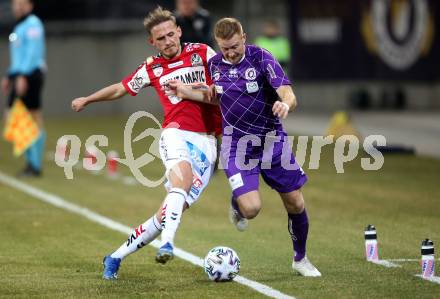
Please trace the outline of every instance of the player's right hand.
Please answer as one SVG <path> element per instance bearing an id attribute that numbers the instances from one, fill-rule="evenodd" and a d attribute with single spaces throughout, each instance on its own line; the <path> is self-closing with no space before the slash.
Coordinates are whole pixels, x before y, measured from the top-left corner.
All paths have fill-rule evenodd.
<path id="1" fill-rule="evenodd" d="M 78 112 L 84 109 L 84 108 L 87 104 L 87 99 L 84 97 L 80 97 L 75 99 L 74 99 L 71 104 L 72 109 L 76 112 Z"/>
<path id="2" fill-rule="evenodd" d="M 178 80 L 169 80 L 163 87 L 164 91 L 165 89 L 165 94 L 168 96 L 176 96 L 182 98 L 186 96 L 185 89 L 187 86 L 180 81 Z"/>
<path id="3" fill-rule="evenodd" d="M 213 83 L 210 87 L 209 85 L 209 96 L 210 102 L 215 103 L 213 102 L 218 102 L 216 88 L 215 90 L 215 86 Z"/>
<path id="4" fill-rule="evenodd" d="M 287 117 L 290 108 L 288 104 L 280 101 L 275 101 L 275 102 L 272 108 L 273 114 L 281 119 L 285 119 Z"/>

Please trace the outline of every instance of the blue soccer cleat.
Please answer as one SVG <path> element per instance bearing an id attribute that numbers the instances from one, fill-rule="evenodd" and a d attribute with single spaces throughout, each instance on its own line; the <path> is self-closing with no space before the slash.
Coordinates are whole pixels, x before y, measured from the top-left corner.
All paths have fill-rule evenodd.
<path id="1" fill-rule="evenodd" d="M 159 248 L 159 249 L 156 255 L 156 262 L 164 264 L 170 260 L 173 259 L 174 256 L 173 251 L 173 247 L 168 241 L 166 244 Z"/>
<path id="2" fill-rule="evenodd" d="M 117 279 L 118 270 L 120 266 L 121 260 L 120 258 L 113 258 L 110 256 L 105 256 L 103 260 L 104 269 L 103 272 L 103 279 L 109 280 L 113 280 Z"/>

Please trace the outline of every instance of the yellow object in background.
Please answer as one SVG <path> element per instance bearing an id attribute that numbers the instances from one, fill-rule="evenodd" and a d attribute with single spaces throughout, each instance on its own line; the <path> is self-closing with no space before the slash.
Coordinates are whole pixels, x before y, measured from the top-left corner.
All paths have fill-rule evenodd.
<path id="1" fill-rule="evenodd" d="M 14 146 L 13 150 L 14 156 L 18 157 L 32 145 L 38 138 L 40 134 L 38 126 L 34 120 L 32 116 L 24 104 L 21 99 L 16 99 L 14 102 L 9 114 L 4 131 L 4 137 L 6 141 L 12 142 Z"/>
<path id="2" fill-rule="evenodd" d="M 361 137 L 359 133 L 355 128 L 353 125 L 347 112 L 343 111 L 337 111 L 333 116 L 330 121 L 329 126 L 327 129 L 326 135 L 334 135 L 336 139 L 337 138 L 343 135 L 353 135 L 359 138 Z"/>

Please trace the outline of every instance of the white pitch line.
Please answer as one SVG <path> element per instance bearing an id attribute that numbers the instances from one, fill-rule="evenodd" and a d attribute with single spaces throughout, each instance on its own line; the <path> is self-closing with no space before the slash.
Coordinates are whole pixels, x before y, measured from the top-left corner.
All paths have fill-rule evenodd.
<path id="1" fill-rule="evenodd" d="M 401 265 L 393 263 L 388 260 L 380 260 L 376 261 L 371 261 L 372 263 L 383 266 L 389 268 L 396 268 L 401 267 Z"/>
<path id="2" fill-rule="evenodd" d="M 410 259 L 401 258 L 397 259 L 386 259 L 387 261 L 394 262 L 419 262 L 422 260 L 420 259 Z M 436 259 L 436 260 L 440 261 L 440 258 Z"/>
<path id="3" fill-rule="evenodd" d="M 439 276 L 435 276 L 431 278 L 425 278 L 420 274 L 419 274 L 415 275 L 415 276 L 434 283 L 440 284 L 440 278 Z"/>
<path id="4" fill-rule="evenodd" d="M 399 262 L 414 261 L 418 261 L 420 260 L 412 259 L 390 259 L 386 260 L 372 261 L 372 263 L 384 266 L 388 268 L 399 267 L 401 267 L 401 265 L 390 262 L 390 261 Z M 440 284 L 440 277 L 436 276 L 435 276 L 431 278 L 425 278 L 421 276 L 423 275 L 417 274 L 413 276 L 415 276 L 434 283 Z"/>
<path id="5" fill-rule="evenodd" d="M 49 193 L 19 181 L 7 175 L 0 171 L 0 181 L 9 186 L 25 193 L 46 203 L 48 203 L 57 207 L 82 216 L 92 221 L 108 228 L 128 235 L 134 230 L 129 227 L 81 206 L 72 203 L 58 196 Z M 246 286 L 262 294 L 272 298 L 283 299 L 295 299 L 295 297 L 287 295 L 277 290 L 265 285 L 241 276 L 237 276 L 234 280 L 236 282 Z M 174 255 L 180 258 L 195 265 L 203 267 L 203 259 L 183 250 L 184 249 L 175 248 Z M 149 244 L 156 248 L 159 248 L 160 242 L 155 240 Z"/>

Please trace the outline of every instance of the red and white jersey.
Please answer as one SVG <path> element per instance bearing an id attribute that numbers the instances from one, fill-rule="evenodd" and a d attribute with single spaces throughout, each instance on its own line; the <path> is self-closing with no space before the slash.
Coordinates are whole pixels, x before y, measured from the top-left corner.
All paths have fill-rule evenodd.
<path id="1" fill-rule="evenodd" d="M 173 96 L 166 96 L 164 91 L 161 87 L 168 81 L 176 79 L 186 84 L 201 83 L 212 84 L 207 65 L 207 61 L 216 54 L 214 50 L 205 44 L 189 43 L 182 46 L 182 51 L 180 55 L 172 59 L 166 59 L 160 55 L 147 58 L 133 73 L 121 81 L 127 91 L 133 96 L 137 95 L 142 88 L 149 86 L 154 87 L 161 101 L 164 111 L 164 119 L 162 128 L 174 122 L 179 124 L 179 129 L 197 132 L 214 132 L 218 124 L 215 114 L 221 115 L 218 106 L 183 99 Z"/>

